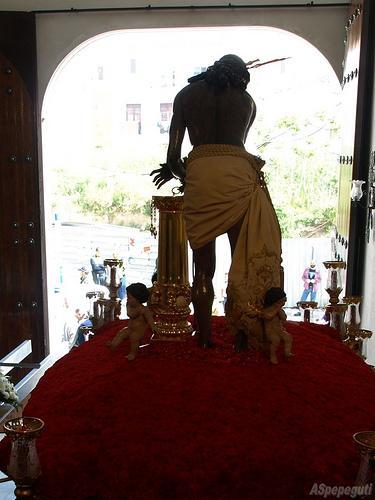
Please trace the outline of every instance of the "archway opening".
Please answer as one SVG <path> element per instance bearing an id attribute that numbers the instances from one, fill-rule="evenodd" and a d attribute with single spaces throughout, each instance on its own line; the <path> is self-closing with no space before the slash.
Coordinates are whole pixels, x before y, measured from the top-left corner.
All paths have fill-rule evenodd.
<path id="1" fill-rule="evenodd" d="M 75 310 L 85 311 L 87 286 L 81 286 L 82 268 L 87 270 L 88 287 L 93 286 L 90 259 L 98 247 L 103 257 L 119 256 L 124 260 L 126 282 L 142 281 L 150 285 L 156 257 L 156 243 L 148 233 L 150 200 L 155 191 L 149 173 L 165 160 L 174 95 L 187 83 L 187 78 L 198 73 L 226 53 L 235 53 L 246 61 L 257 59 L 264 61 L 288 57 L 283 61 L 266 65 L 252 71 L 248 90 L 257 103 L 257 117 L 248 136 L 247 150 L 266 159 L 265 174 L 282 229 L 285 282 L 289 306 L 293 306 L 301 296 L 302 286 L 301 275 L 308 262 L 313 259 L 319 264 L 330 257 L 330 233 L 335 219 L 337 180 L 338 129 L 341 89 L 333 69 L 319 51 L 303 39 L 285 31 L 267 27 L 227 28 L 163 29 L 115 31 L 94 37 L 78 47 L 63 60 L 50 81 L 43 103 L 42 124 L 50 330 L 51 349 L 59 348 L 61 339 L 68 340 L 76 323 Z M 218 259 L 215 277 L 216 311 L 221 315 L 225 292 L 225 278 L 229 265 L 229 249 L 226 238 L 218 238 Z M 170 194 L 173 184 L 168 184 L 157 194 Z M 184 137 L 183 154 L 187 154 L 190 148 L 188 138 Z M 319 304 L 326 301 L 321 289 L 318 294 Z"/>

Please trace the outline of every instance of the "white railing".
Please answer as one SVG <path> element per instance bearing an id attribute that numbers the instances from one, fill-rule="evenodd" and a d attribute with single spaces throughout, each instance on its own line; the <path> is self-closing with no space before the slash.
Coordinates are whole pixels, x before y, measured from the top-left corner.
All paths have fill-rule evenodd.
<path id="1" fill-rule="evenodd" d="M 12 369 L 17 368 L 30 369 L 30 372 L 18 382 L 15 386 L 21 406 L 23 402 L 34 388 L 45 371 L 53 364 L 54 360 L 53 356 L 48 356 L 42 361 L 38 363 L 34 363 L 24 362 L 23 360 L 32 353 L 32 347 L 31 340 L 25 340 L 18 346 L 0 360 L 0 369 L 3 374 L 8 374 Z M 10 417 L 15 410 L 11 405 L 4 404 L 0 406 L 0 424 Z"/>

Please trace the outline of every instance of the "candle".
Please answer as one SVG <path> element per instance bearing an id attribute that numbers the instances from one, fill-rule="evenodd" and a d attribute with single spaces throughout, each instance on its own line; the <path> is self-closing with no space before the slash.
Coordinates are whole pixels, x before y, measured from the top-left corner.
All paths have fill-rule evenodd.
<path id="1" fill-rule="evenodd" d="M 331 289 L 337 289 L 338 282 L 337 277 L 337 272 L 336 270 L 332 270 L 331 279 Z"/>
<path id="2" fill-rule="evenodd" d="M 355 325 L 357 323 L 356 318 L 356 306 L 354 304 L 350 304 L 350 324 Z"/>

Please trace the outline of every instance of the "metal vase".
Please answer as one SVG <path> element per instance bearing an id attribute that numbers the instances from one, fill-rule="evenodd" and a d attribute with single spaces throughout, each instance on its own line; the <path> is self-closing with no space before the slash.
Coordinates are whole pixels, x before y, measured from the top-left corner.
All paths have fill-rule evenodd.
<path id="1" fill-rule="evenodd" d="M 15 492 L 16 498 L 32 498 L 33 494 L 33 485 L 35 481 L 41 473 L 41 469 L 39 459 L 36 448 L 36 439 L 40 434 L 44 426 L 44 422 L 41 419 L 33 417 L 18 417 L 7 421 L 4 425 L 4 431 L 10 438 L 12 443 L 9 464 L 7 470 L 10 478 L 15 482 L 16 486 Z"/>

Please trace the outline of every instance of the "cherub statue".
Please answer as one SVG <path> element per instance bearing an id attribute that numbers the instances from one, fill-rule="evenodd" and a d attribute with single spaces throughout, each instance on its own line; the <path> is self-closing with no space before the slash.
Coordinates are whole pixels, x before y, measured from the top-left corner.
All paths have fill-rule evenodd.
<path id="1" fill-rule="evenodd" d="M 136 358 L 141 340 L 144 336 L 148 328 L 154 329 L 154 323 L 152 314 L 149 308 L 142 304 L 146 303 L 149 297 L 149 290 L 143 283 L 133 283 L 126 288 L 127 294 L 127 299 L 126 308 L 129 319 L 128 325 L 119 331 L 112 340 L 107 343 L 108 347 L 115 349 L 126 339 L 130 339 L 131 348 L 130 353 L 126 356 L 128 361 L 132 361 Z"/>
<path id="2" fill-rule="evenodd" d="M 266 292 L 264 300 L 264 307 L 258 313 L 259 317 L 264 319 L 265 334 L 270 342 L 270 360 L 272 364 L 278 364 L 277 350 L 281 340 L 284 340 L 284 353 L 286 358 L 293 356 L 291 351 L 293 339 L 291 335 L 284 329 L 284 323 L 286 320 L 286 315 L 283 309 L 283 307 L 286 301 L 286 295 L 283 289 L 277 287 L 273 287 Z"/>

